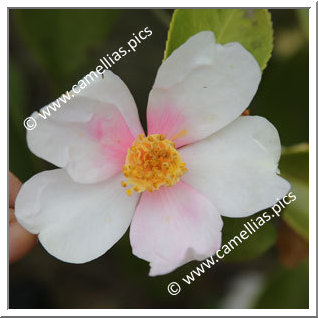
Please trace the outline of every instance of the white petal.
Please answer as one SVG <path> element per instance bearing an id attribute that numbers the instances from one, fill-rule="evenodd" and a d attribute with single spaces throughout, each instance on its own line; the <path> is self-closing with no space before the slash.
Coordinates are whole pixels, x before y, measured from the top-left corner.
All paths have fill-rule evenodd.
<path id="1" fill-rule="evenodd" d="M 261 72 L 257 62 L 251 54 L 238 43 L 229 43 L 225 45 L 216 44 L 213 32 L 203 31 L 192 37 L 172 53 L 159 69 L 154 85 L 149 97 L 147 113 L 149 134 L 160 133 L 166 134 L 167 138 L 176 138 L 177 147 L 199 140 L 208 136 L 220 129 L 239 116 L 248 106 L 257 90 L 261 77 Z"/>
<path id="2" fill-rule="evenodd" d="M 180 149 L 180 153 L 183 160 L 187 164 L 188 172 L 184 175 L 183 179 L 208 197 L 222 215 L 230 217 L 245 217 L 271 206 L 288 192 L 291 184 L 277 175 L 278 163 L 281 151 L 281 147 L 278 133 L 275 127 L 264 118 L 256 116 L 242 116 L 220 131 L 202 141 Z"/>
<path id="3" fill-rule="evenodd" d="M 49 253 L 61 260 L 73 263 L 84 263 L 99 257 L 112 247 L 122 236 L 126 231 L 130 223 L 138 198 L 135 193 L 131 198 L 127 196 L 120 183 L 122 176 L 118 175 L 102 183 L 92 185 L 76 184 L 62 168 L 49 171 L 42 172 L 34 176 L 23 185 L 16 200 L 15 207 L 16 216 L 20 224 L 32 233 L 39 234 L 39 240 Z"/>
<path id="4" fill-rule="evenodd" d="M 152 193 L 144 192 L 136 209 L 130 229 L 130 239 L 134 255 L 146 260 L 150 262 L 151 269 L 149 274 L 152 276 L 165 274 L 192 260 L 202 260 L 214 254 L 221 244 L 221 231 L 223 224 L 220 216 L 216 211 L 216 209 L 207 198 L 203 196 L 200 192 L 183 182 L 182 181 L 170 188 L 163 187 L 157 190 Z"/>
<path id="5" fill-rule="evenodd" d="M 134 136 L 136 137 L 140 134 L 143 133 L 143 129 L 140 123 L 138 112 L 135 102 L 129 90 L 123 81 L 116 75 L 110 71 L 107 70 L 103 75 L 96 79 L 87 87 L 80 92 L 79 96 L 84 96 L 90 99 L 103 103 L 115 105 L 119 110 L 123 116 L 126 122 L 128 127 Z M 90 83 L 92 81 L 89 79 Z"/>
<path id="6" fill-rule="evenodd" d="M 29 147 L 33 153 L 59 167 L 64 167 L 74 180 L 81 183 L 92 183 L 105 180 L 120 171 L 124 163 L 127 150 L 138 133 L 142 133 L 135 104 L 127 88 L 119 78 L 110 72 L 106 72 L 103 79 L 97 79 L 66 103 L 60 102 L 61 107 L 55 111 L 50 110 L 51 115 L 46 119 L 41 118 L 35 111 L 32 116 L 37 120 L 37 127 L 33 130 L 27 132 L 27 139 Z M 43 107 L 42 112 L 47 108 Z"/>

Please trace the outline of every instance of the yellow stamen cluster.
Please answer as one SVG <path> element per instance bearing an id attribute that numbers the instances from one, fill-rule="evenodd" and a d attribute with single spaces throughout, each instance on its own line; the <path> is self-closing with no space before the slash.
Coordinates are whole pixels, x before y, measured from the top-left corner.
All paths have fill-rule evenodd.
<path id="1" fill-rule="evenodd" d="M 170 140 L 166 139 L 164 135 L 154 134 L 146 137 L 143 135 L 139 135 L 128 150 L 125 164 L 122 169 L 127 181 L 122 181 L 122 186 L 125 187 L 132 184 L 132 188 L 126 190 L 127 194 L 131 195 L 133 191 L 140 192 L 147 191 L 152 192 L 162 186 L 170 187 L 178 182 L 180 178 L 187 170 L 186 165 L 182 160 L 180 155 L 175 148 L 175 144 Z"/>

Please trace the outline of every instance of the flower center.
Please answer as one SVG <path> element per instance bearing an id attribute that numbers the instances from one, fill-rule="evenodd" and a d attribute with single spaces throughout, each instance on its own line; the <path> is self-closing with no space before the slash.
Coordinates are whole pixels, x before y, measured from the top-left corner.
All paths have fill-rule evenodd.
<path id="1" fill-rule="evenodd" d="M 132 188 L 126 190 L 127 194 L 131 195 L 133 190 L 137 192 L 142 192 L 146 190 L 152 192 L 162 186 L 170 187 L 178 182 L 181 176 L 187 171 L 186 164 L 183 162 L 179 153 L 175 148 L 175 144 L 170 140 L 166 139 L 164 135 L 156 134 L 150 135 L 146 137 L 140 134 L 128 150 L 125 163 L 122 169 L 124 175 L 127 179 L 127 181 L 122 181 L 122 186 L 125 187 L 132 184 Z"/>

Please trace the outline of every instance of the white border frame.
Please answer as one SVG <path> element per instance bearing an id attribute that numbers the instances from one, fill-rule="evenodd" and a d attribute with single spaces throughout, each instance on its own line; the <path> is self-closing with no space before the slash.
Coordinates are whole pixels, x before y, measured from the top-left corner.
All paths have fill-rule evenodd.
<path id="1" fill-rule="evenodd" d="M 185 1 L 162 0 L 151 3 L 144 1 L 134 1 L 135 8 L 154 8 L 203 7 L 237 7 L 268 8 L 310 8 L 309 41 L 310 80 L 309 87 L 309 105 L 310 119 L 309 123 L 310 139 L 310 165 L 309 200 L 310 222 L 309 229 L 310 233 L 309 256 L 309 281 L 310 285 L 309 292 L 309 309 L 283 309 L 279 310 L 271 309 L 156 309 L 30 309 L 21 310 L 7 308 L 8 292 L 7 288 L 8 276 L 8 262 L 2 258 L 0 273 L 0 316 L 41 316 L 45 315 L 56 316 L 93 316 L 118 316 L 122 315 L 141 316 L 163 316 L 167 315 L 178 316 L 206 316 L 210 315 L 217 316 L 270 316 L 274 315 L 281 316 L 316 316 L 316 199 L 316 81 L 316 14 L 317 10 L 315 1 L 296 1 L 292 0 L 286 1 L 279 0 L 261 1 L 248 1 L 244 0 L 239 2 L 222 0 L 207 1 L 197 0 L 185 6 Z M 21 1 L 5 1 L 5 6 L 1 6 L 1 43 L 8 43 L 8 8 L 25 7 L 26 2 Z M 28 7 L 75 7 L 80 3 L 77 1 L 63 0 L 47 1 L 31 0 L 27 2 Z M 8 106 L 8 66 L 8 45 L 0 51 L 1 57 L 2 70 L 6 69 L 7 73 L 2 72 L 1 96 L 7 96 L 6 101 Z M 6 185 L 8 161 L 6 157 L 2 156 L 1 163 L 3 168 L 1 174 L 1 199 L 3 209 L 7 210 L 7 183 Z M 1 222 L 0 241 L 1 255 L 7 255 L 7 215 L 4 211 L 0 214 Z M 122 1 L 120 7 L 118 1 L 89 0 L 90 7 L 103 8 L 106 4 L 111 6 L 106 8 L 129 8 L 131 4 L 127 1 Z M 4 149 L 8 143 L 8 128 L 7 121 L 8 115 L 3 104 L 0 111 L 3 119 L 0 127 L 1 131 L 0 138 Z M 300 113 L 302 105 L 298 105 Z"/>

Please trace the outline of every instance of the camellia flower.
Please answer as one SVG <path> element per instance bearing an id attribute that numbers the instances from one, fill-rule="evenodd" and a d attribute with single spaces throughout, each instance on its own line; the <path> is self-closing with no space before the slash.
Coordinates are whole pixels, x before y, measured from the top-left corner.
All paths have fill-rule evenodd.
<path id="1" fill-rule="evenodd" d="M 257 90 L 261 77 L 259 65 L 252 55 L 238 43 L 216 44 L 213 32 L 204 31 L 195 35 L 173 52 L 161 65 L 149 96 L 147 112 L 148 136 L 144 135 L 133 98 L 124 83 L 110 71 L 106 71 L 100 78 L 76 95 L 63 107 L 44 120 L 35 112 L 32 116 L 38 120 L 38 126 L 27 134 L 28 146 L 34 154 L 61 168 L 42 172 L 34 176 L 23 185 L 16 201 L 16 218 L 30 233 L 39 234 L 39 240 L 48 252 L 64 262 L 81 263 L 90 261 L 105 253 L 120 239 L 130 225 L 130 238 L 133 254 L 151 263 L 150 276 L 165 274 L 192 260 L 202 260 L 212 255 L 221 247 L 222 215 L 229 217 L 245 217 L 271 206 L 288 192 L 290 184 L 277 175 L 281 148 L 278 133 L 274 126 L 261 116 L 239 116 L 248 106 Z"/>

